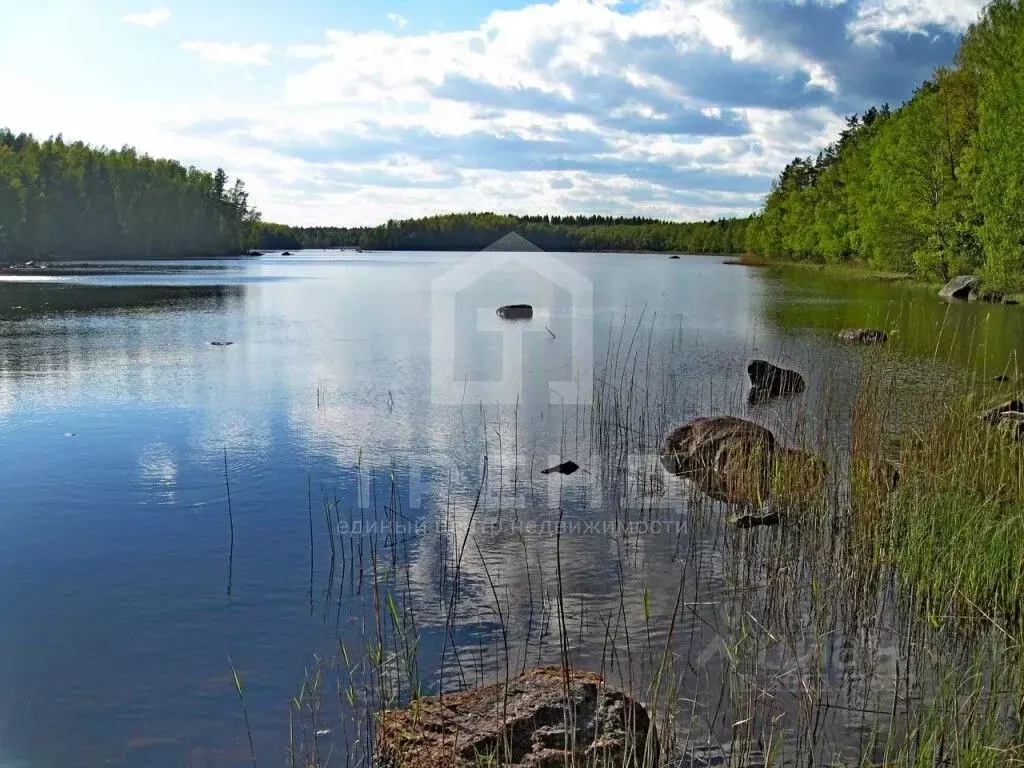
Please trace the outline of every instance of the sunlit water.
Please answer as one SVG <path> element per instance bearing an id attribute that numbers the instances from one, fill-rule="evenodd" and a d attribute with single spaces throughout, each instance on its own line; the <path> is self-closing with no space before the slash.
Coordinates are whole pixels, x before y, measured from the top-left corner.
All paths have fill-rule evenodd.
<path id="1" fill-rule="evenodd" d="M 744 560 L 745 540 L 778 532 L 735 533 L 716 520 L 699 524 L 673 478 L 644 468 L 663 428 L 705 413 L 732 413 L 756 419 L 790 439 L 796 412 L 813 414 L 852 398 L 865 351 L 836 343 L 832 331 L 867 324 L 903 334 L 908 380 L 926 379 L 951 361 L 1001 371 L 1022 345 L 1020 314 L 1013 308 L 941 304 L 930 292 L 900 286 L 738 267 L 718 258 L 573 254 L 550 256 L 307 252 L 296 256 L 192 264 L 126 265 L 95 275 L 6 276 L 0 287 L 0 766 L 228 766 L 249 764 L 249 748 L 230 665 L 239 670 L 260 763 L 281 763 L 288 737 L 288 708 L 315 656 L 360 655 L 376 640 L 374 582 L 416 620 L 420 680 L 426 691 L 497 678 L 523 666 L 572 660 L 642 689 L 662 649 L 672 650 L 684 708 L 715 738 L 728 740 L 733 704 L 714 706 L 725 683 L 724 650 L 735 640 L 737 593 L 745 581 L 770 588 L 773 579 Z M 761 648 L 758 666 L 777 687 L 772 705 L 756 704 L 758 718 L 783 713 L 782 728 L 809 730 L 795 694 L 805 667 L 817 665 L 859 705 L 890 697 L 897 649 L 878 627 L 866 636 L 829 635 L 820 659 L 802 646 Z M 755 355 L 802 369 L 812 383 L 805 396 L 779 404 L 747 405 L 744 366 Z M 595 431 L 594 391 L 626 390 L 633 383 L 629 455 Z M 824 758 L 855 750 L 874 722 L 839 706 L 809 739 Z M 494 307 L 520 301 L 536 305 L 535 318 L 513 327 L 496 320 Z M 538 471 L 570 457 L 584 468 L 570 478 Z M 458 600 L 450 600 L 460 552 Z"/>

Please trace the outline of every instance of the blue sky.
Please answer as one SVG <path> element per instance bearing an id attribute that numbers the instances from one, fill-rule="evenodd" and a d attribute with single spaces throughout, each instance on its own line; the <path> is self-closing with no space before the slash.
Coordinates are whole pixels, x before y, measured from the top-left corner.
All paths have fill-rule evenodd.
<path id="1" fill-rule="evenodd" d="M 949 61 L 965 28 L 977 15 L 982 0 L 556 0 L 532 3 L 513 0 L 81 0 L 0 0 L 0 67 L 4 74 L 0 124 L 43 137 L 54 133 L 104 146 L 134 145 L 143 151 L 243 177 L 265 219 L 290 223 L 353 225 L 458 210 L 645 215 L 687 220 L 749 213 L 758 207 L 774 175 L 792 156 L 812 154 L 835 135 L 845 115 L 882 102 L 899 105 L 934 68 Z"/>

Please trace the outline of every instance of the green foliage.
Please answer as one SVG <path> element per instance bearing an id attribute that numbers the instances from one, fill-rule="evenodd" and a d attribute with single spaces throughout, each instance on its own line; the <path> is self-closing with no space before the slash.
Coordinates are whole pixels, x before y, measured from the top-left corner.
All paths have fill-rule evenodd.
<path id="1" fill-rule="evenodd" d="M 977 198 L 985 215 L 981 235 L 987 266 L 994 277 L 1003 278 L 1024 269 L 1024 69 L 1020 66 L 1024 58 L 1024 8 L 1019 0 L 995 0 L 968 33 L 958 58 L 961 68 L 976 78 L 978 133 L 976 138 L 978 163 Z"/>
<path id="2" fill-rule="evenodd" d="M 1024 512 L 1024 477 L 1021 473 L 1021 447 L 1008 435 L 976 418 L 977 403 L 967 400 L 939 416 L 918 440 L 908 442 L 901 452 L 901 487 L 890 506 L 892 559 L 905 578 L 917 588 L 917 596 L 940 618 L 982 611 L 1017 636 L 1024 632 L 1024 616 L 1020 610 L 1024 596 Z"/>
<path id="3" fill-rule="evenodd" d="M 860 261 L 880 269 L 917 273 L 936 280 L 980 270 L 992 284 L 1007 284 L 1024 270 L 1024 67 L 1024 7 L 1021 0 L 995 0 L 968 33 L 952 66 L 941 68 L 899 109 L 891 112 L 887 105 L 850 117 L 840 137 L 816 158 L 797 158 L 784 169 L 767 198 L 762 213 L 749 228 L 747 250 L 769 258 L 823 262 Z"/>
<path id="4" fill-rule="evenodd" d="M 117 151 L 93 148 L 80 142 L 66 144 L 60 136 L 41 142 L 26 134 L 15 135 L 7 129 L 0 130 L 0 261 L 54 258 L 73 259 L 160 258 L 233 254 L 253 246 L 259 214 L 248 205 L 248 196 L 240 179 L 230 186 L 223 170 L 213 175 L 169 160 L 151 158 L 127 147 Z"/>

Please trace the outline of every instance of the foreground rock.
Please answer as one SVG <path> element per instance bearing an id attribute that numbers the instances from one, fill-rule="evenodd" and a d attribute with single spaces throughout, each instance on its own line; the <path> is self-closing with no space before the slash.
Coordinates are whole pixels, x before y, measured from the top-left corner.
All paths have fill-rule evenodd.
<path id="1" fill-rule="evenodd" d="M 940 291 L 939 296 L 948 299 L 968 299 L 971 293 L 976 289 L 980 282 L 978 277 L 971 275 L 963 275 L 954 278 L 943 287 Z"/>
<path id="2" fill-rule="evenodd" d="M 532 670 L 510 681 L 463 692 L 421 699 L 412 708 L 385 711 L 380 715 L 376 764 L 388 768 L 477 768 L 482 765 L 530 766 L 536 768 L 554 768 L 566 765 L 607 766 L 640 766 L 657 764 L 657 744 L 647 711 L 631 697 L 608 686 L 594 673 L 550 667 Z M 650 762 L 644 762 L 649 749 Z"/>
<path id="3" fill-rule="evenodd" d="M 1024 443 L 1024 402 L 1018 399 L 1014 399 L 989 409 L 978 415 L 980 419 L 1007 433 L 1017 442 Z"/>
<path id="4" fill-rule="evenodd" d="M 806 382 L 800 374 L 792 370 L 781 368 L 763 360 L 754 360 L 749 363 L 747 368 L 748 376 L 757 396 L 755 399 L 802 393 L 806 388 Z"/>
<path id="5" fill-rule="evenodd" d="M 984 291 L 972 291 L 969 295 L 969 300 L 979 301 L 989 303 L 1003 303 L 1005 297 L 1004 294 L 998 291 L 990 290 L 986 290 Z"/>
<path id="6" fill-rule="evenodd" d="M 746 420 L 729 416 L 697 418 L 680 426 L 666 437 L 659 451 L 661 461 L 668 471 L 686 479 L 711 498 L 728 503 L 761 505 L 770 500 L 795 502 L 811 500 L 824 486 L 825 464 L 815 455 L 781 446 L 768 428 Z M 769 517 L 760 522 L 744 521 L 754 524 L 770 524 L 773 520 Z"/>
<path id="7" fill-rule="evenodd" d="M 888 340 L 888 336 L 884 331 L 876 329 L 854 328 L 840 331 L 838 337 L 841 341 L 866 344 L 883 343 Z"/>
<path id="8" fill-rule="evenodd" d="M 515 304 L 499 307 L 496 311 L 498 316 L 504 319 L 531 319 L 533 316 L 533 306 L 526 304 Z"/>

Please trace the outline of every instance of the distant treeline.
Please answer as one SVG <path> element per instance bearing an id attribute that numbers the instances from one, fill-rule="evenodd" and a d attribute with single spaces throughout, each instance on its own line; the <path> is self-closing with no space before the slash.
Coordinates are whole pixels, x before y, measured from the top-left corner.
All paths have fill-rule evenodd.
<path id="1" fill-rule="evenodd" d="M 410 220 L 392 221 L 372 228 L 296 228 L 273 224 L 262 224 L 258 247 L 277 250 L 307 248 L 355 247 L 377 250 L 456 250 L 473 251 L 483 249 L 511 232 L 518 233 L 540 248 L 550 251 L 586 251 L 736 253 L 744 249 L 750 219 L 726 219 L 708 222 L 680 223 L 636 217 L 574 216 L 514 216 L 489 213 L 443 215 Z"/>
<path id="2" fill-rule="evenodd" d="M 814 158 L 793 160 L 783 171 L 767 199 L 763 213 L 750 230 L 747 249 L 768 257 L 828 262 L 861 261 L 883 269 L 914 272 L 944 279 L 959 273 L 981 272 L 993 282 L 1016 282 L 1024 276 L 1024 9 L 1021 0 L 994 0 L 966 34 L 952 66 L 940 68 L 904 106 L 892 112 L 887 105 L 850 118 L 838 140 Z"/>
<path id="3" fill-rule="evenodd" d="M 94 148 L 80 142 L 65 143 L 60 136 L 41 142 L 26 134 L 15 135 L 7 129 L 0 130 L 0 261 L 47 259 L 127 259 L 170 258 L 235 254 L 255 246 L 259 214 L 248 205 L 248 197 L 241 179 L 230 185 L 223 169 L 212 174 L 168 160 L 154 159 L 127 147 L 118 151 Z"/>

